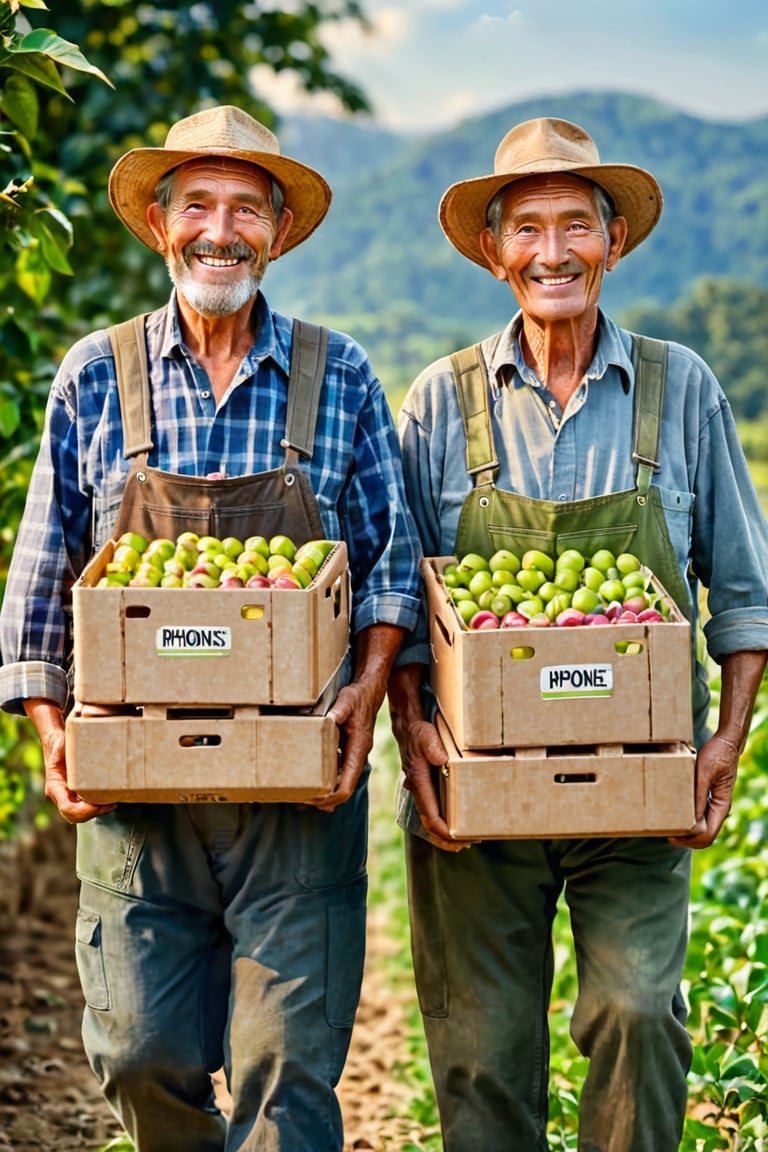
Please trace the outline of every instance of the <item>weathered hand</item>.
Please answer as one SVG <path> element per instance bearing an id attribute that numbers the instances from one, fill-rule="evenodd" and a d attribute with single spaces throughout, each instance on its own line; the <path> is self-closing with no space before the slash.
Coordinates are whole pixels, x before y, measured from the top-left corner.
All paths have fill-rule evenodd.
<path id="1" fill-rule="evenodd" d="M 435 783 L 435 769 L 439 769 L 447 762 L 448 756 L 437 729 L 425 720 L 419 720 L 398 732 L 402 765 L 405 777 L 404 787 L 412 793 L 421 821 L 431 843 L 445 850 L 456 852 L 470 845 L 467 841 L 459 842 L 452 838 L 448 826 L 440 812 L 439 796 Z"/>
<path id="2" fill-rule="evenodd" d="M 55 725 L 48 726 L 40 734 L 45 767 L 45 795 L 54 802 L 61 816 L 69 823 L 81 823 L 114 810 L 117 804 L 94 804 L 82 799 L 68 787 L 65 754 L 65 733 L 62 719 L 61 726 Z"/>
<path id="3" fill-rule="evenodd" d="M 695 809 L 697 819 L 693 831 L 686 836 L 672 838 L 672 843 L 696 849 L 707 848 L 714 842 L 730 810 L 739 762 L 739 748 L 735 743 L 722 737 L 714 736 L 699 750 L 696 762 Z"/>
<path id="4" fill-rule="evenodd" d="M 372 747 L 375 722 L 379 704 L 379 693 L 374 691 L 372 687 L 360 682 L 354 682 L 341 689 L 328 715 L 334 719 L 340 730 L 341 762 L 339 779 L 333 792 L 308 802 L 313 806 L 325 811 L 332 811 L 351 797 L 356 787 Z"/>

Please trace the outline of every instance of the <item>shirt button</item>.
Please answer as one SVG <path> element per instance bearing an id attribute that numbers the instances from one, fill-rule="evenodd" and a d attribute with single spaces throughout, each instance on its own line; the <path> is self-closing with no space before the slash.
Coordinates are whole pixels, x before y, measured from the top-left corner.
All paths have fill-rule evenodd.
<path id="1" fill-rule="evenodd" d="M 568 498 L 566 494 L 560 494 L 558 498 L 559 502 L 566 502 Z"/>
<path id="2" fill-rule="evenodd" d="M 549 405 L 550 409 L 554 410 L 556 406 L 556 402 L 553 398 L 549 401 Z"/>
<path id="3" fill-rule="evenodd" d="M 210 398 L 211 393 L 207 390 L 203 390 L 201 393 L 201 397 L 206 400 Z"/>

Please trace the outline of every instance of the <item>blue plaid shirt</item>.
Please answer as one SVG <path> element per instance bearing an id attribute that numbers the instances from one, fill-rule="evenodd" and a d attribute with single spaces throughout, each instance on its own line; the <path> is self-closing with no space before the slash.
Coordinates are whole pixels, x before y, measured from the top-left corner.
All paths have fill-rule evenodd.
<path id="1" fill-rule="evenodd" d="M 64 670 L 66 625 L 62 596 L 86 564 L 92 551 L 112 536 L 130 462 L 123 457 L 123 435 L 114 365 L 107 333 L 102 329 L 77 342 L 64 358 L 51 390 L 42 442 L 12 560 L 0 621 L 0 706 L 19 712 L 23 698 L 41 697 L 65 704 L 68 684 Z M 353 633 L 378 622 L 413 628 L 419 608 L 418 565 L 422 551 L 406 505 L 398 441 L 384 392 L 362 348 L 347 335 L 331 331 L 313 457 L 303 463 L 316 496 L 326 538 L 346 540 L 350 558 Z M 257 300 L 257 337 L 218 408 L 209 380 L 183 343 L 173 294 L 169 305 L 151 314 L 147 322 L 147 352 L 152 390 L 154 447 L 148 464 L 166 471 L 198 476 L 214 472 L 237 477 L 282 466 L 293 321 L 269 309 L 262 294 Z"/>

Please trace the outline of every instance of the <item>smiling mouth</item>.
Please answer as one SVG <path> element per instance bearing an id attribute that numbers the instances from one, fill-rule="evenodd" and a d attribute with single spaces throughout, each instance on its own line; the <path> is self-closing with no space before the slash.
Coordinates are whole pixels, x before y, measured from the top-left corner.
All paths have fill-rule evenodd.
<path id="1" fill-rule="evenodd" d="M 198 261 L 206 266 L 216 268 L 225 268 L 237 266 L 241 263 L 243 257 L 217 257 L 206 254 L 198 254 L 195 255 Z"/>
<path id="2" fill-rule="evenodd" d="M 538 276 L 532 277 L 536 282 L 546 287 L 555 287 L 569 284 L 573 282 L 577 279 L 577 274 L 553 276 Z"/>

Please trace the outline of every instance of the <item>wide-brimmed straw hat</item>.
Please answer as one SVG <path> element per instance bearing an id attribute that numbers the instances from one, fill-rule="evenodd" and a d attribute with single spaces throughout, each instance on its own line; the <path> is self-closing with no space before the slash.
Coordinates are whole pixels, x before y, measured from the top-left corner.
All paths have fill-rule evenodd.
<path id="1" fill-rule="evenodd" d="M 589 179 L 603 187 L 613 200 L 617 213 L 627 219 L 627 236 L 622 255 L 626 255 L 646 238 L 660 218 L 663 200 L 660 187 L 652 175 L 639 167 L 625 164 L 601 164 L 595 142 L 586 131 L 571 122 L 552 118 L 540 118 L 524 122 L 511 129 L 498 146 L 495 156 L 493 175 L 461 181 L 448 188 L 441 201 L 439 212 L 440 223 L 447 237 L 461 253 L 476 263 L 488 267 L 477 238 L 487 225 L 486 214 L 489 203 L 500 189 L 513 182 L 528 176 L 567 172 Z"/>
<path id="2" fill-rule="evenodd" d="M 147 222 L 147 209 L 155 200 L 155 189 L 160 178 L 184 162 L 204 157 L 227 157 L 252 163 L 270 174 L 281 187 L 286 205 L 293 213 L 293 222 L 282 247 L 283 253 L 295 247 L 312 233 L 326 215 L 331 199 L 331 189 L 323 177 L 312 168 L 280 154 L 279 142 L 272 132 L 244 111 L 234 106 L 219 106 L 192 115 L 179 121 L 170 128 L 163 147 L 133 149 L 121 157 L 113 167 L 109 180 L 109 196 L 115 212 L 132 233 L 147 246 L 157 251 L 157 242 Z"/>

